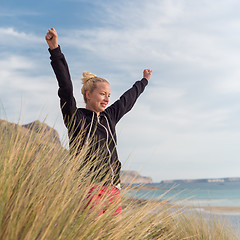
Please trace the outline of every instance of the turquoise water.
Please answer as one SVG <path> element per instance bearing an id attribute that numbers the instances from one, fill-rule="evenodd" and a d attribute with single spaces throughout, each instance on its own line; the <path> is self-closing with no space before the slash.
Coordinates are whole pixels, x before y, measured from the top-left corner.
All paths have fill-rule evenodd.
<path id="1" fill-rule="evenodd" d="M 141 199 L 154 200 L 166 200 L 174 202 L 178 201 L 180 205 L 201 207 L 202 206 L 212 206 L 235 207 L 240 207 L 240 182 L 211 183 L 203 182 L 198 183 L 191 183 L 169 184 L 157 183 L 144 185 L 144 188 L 142 189 L 130 192 L 130 196 Z M 233 213 L 235 212 L 227 213 L 220 214 L 214 214 L 224 220 L 224 219 L 230 222 L 240 237 L 240 216 L 239 212 Z M 211 214 L 213 213 L 206 212 L 206 214 Z"/>
<path id="2" fill-rule="evenodd" d="M 132 191 L 130 195 L 142 199 L 163 200 L 167 199 L 170 201 L 179 201 L 183 203 L 183 205 L 206 206 L 229 206 L 240 207 L 240 182 L 211 183 L 203 182 L 199 183 L 187 183 L 173 184 L 159 183 L 147 184 L 142 190 Z M 147 186 L 151 189 L 146 189 Z"/>

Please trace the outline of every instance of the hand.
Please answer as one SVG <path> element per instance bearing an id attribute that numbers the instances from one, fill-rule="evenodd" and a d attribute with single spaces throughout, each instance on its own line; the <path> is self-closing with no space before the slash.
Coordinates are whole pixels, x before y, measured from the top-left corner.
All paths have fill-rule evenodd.
<path id="1" fill-rule="evenodd" d="M 143 78 L 146 78 L 149 82 L 152 72 L 153 71 L 149 69 L 145 69 L 143 72 Z"/>
<path id="2" fill-rule="evenodd" d="M 52 50 L 58 47 L 58 36 L 56 30 L 53 28 L 49 29 L 48 30 L 48 31 L 45 37 L 47 43 L 50 49 Z"/>

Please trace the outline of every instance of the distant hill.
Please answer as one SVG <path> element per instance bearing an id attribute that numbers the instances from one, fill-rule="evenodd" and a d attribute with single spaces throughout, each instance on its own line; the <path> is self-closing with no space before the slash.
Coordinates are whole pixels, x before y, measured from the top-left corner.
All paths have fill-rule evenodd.
<path id="1" fill-rule="evenodd" d="M 153 182 L 151 177 L 148 177 L 142 176 L 136 171 L 124 170 L 126 171 L 121 171 L 120 177 L 121 179 L 121 183 L 124 184 L 146 184 L 151 183 Z"/>
<path id="2" fill-rule="evenodd" d="M 35 132 L 36 133 L 40 133 L 41 131 L 41 134 L 48 134 L 50 138 L 51 138 L 53 142 L 59 145 L 61 145 L 61 144 L 60 140 L 59 135 L 55 129 L 50 127 L 46 124 L 41 122 L 37 120 L 35 121 L 27 124 L 21 125 L 21 126 Z"/>
<path id="3" fill-rule="evenodd" d="M 26 143 L 26 144 L 30 141 L 36 141 L 36 145 L 39 150 L 39 151 L 46 146 L 51 147 L 57 151 L 61 149 L 62 150 L 67 153 L 66 149 L 62 147 L 57 131 L 46 124 L 39 121 L 35 121 L 28 124 L 22 125 L 8 122 L 8 121 L 0 119 L 0 132 L 2 139 L 2 141 L 8 143 L 9 139 L 13 139 L 14 137 L 17 141 L 21 141 Z"/>
<path id="4" fill-rule="evenodd" d="M 183 183 L 201 183 L 199 182 L 204 183 L 202 182 L 211 183 L 216 183 L 233 182 L 240 182 L 240 177 L 237 177 L 233 178 L 217 178 L 201 179 L 190 179 L 174 180 L 164 180 L 160 182 L 163 183 L 178 183 L 176 184 Z"/>
<path id="5" fill-rule="evenodd" d="M 25 137 L 25 141 L 28 141 L 29 135 L 32 134 L 36 134 L 40 136 L 41 137 L 41 141 L 45 142 L 49 142 L 49 138 L 52 144 L 57 144 L 61 149 L 61 144 L 59 136 L 56 130 L 48 125 L 37 120 L 27 124 L 21 125 L 13 123 L 11 123 L 5 120 L 0 120 L 0 134 L 11 134 L 11 132 L 16 132 L 16 128 L 20 134 Z M 152 183 L 152 178 L 143 176 L 141 176 L 138 172 L 134 171 L 121 171 L 120 177 L 123 184 L 141 184 Z"/>

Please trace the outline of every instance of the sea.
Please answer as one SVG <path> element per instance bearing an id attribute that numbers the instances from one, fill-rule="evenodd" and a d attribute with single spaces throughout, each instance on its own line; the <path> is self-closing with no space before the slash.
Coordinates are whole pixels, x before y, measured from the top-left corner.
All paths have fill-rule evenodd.
<path id="1" fill-rule="evenodd" d="M 240 212 L 238 208 L 240 208 L 240 181 L 238 182 L 191 182 L 169 183 L 156 183 L 148 184 L 135 188 L 138 190 L 133 190 L 129 193 L 132 197 L 140 199 L 153 200 L 167 200 L 174 203 L 179 203 L 179 205 L 188 206 L 194 206 L 200 209 L 205 206 L 208 207 L 231 207 L 233 210 L 235 207 L 237 211 L 229 211 L 218 213 L 212 213 L 207 211 L 203 214 L 212 214 L 219 217 L 219 219 L 225 220 L 231 223 L 233 227 L 240 236 Z"/>

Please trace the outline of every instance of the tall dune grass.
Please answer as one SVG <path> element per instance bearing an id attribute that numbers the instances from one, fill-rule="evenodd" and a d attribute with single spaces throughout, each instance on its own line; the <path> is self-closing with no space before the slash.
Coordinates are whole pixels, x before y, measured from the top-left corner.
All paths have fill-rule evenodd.
<path id="1" fill-rule="evenodd" d="M 102 203 L 96 207 L 86 206 L 86 199 L 90 190 L 93 177 L 89 172 L 91 166 L 87 165 L 79 170 L 82 162 L 88 157 L 85 150 L 76 157 L 71 157 L 66 149 L 53 141 L 51 133 L 44 131 L 44 123 L 38 133 L 25 129 L 18 125 L 0 121 L 0 221 L 0 240 L 52 240 L 57 239 L 72 240 L 105 239 L 124 240 L 131 239 L 135 240 L 166 239 L 200 239 L 229 240 L 237 239 L 231 227 L 225 226 L 216 220 L 211 223 L 200 216 L 194 215 L 184 215 L 182 210 L 175 206 L 160 202 L 145 201 L 139 204 L 134 200 L 127 197 L 128 188 L 122 190 L 122 201 L 123 211 L 121 215 L 113 216 L 117 204 L 108 209 L 102 216 L 98 215 L 99 210 L 107 201 L 108 196 L 104 196 Z"/>

